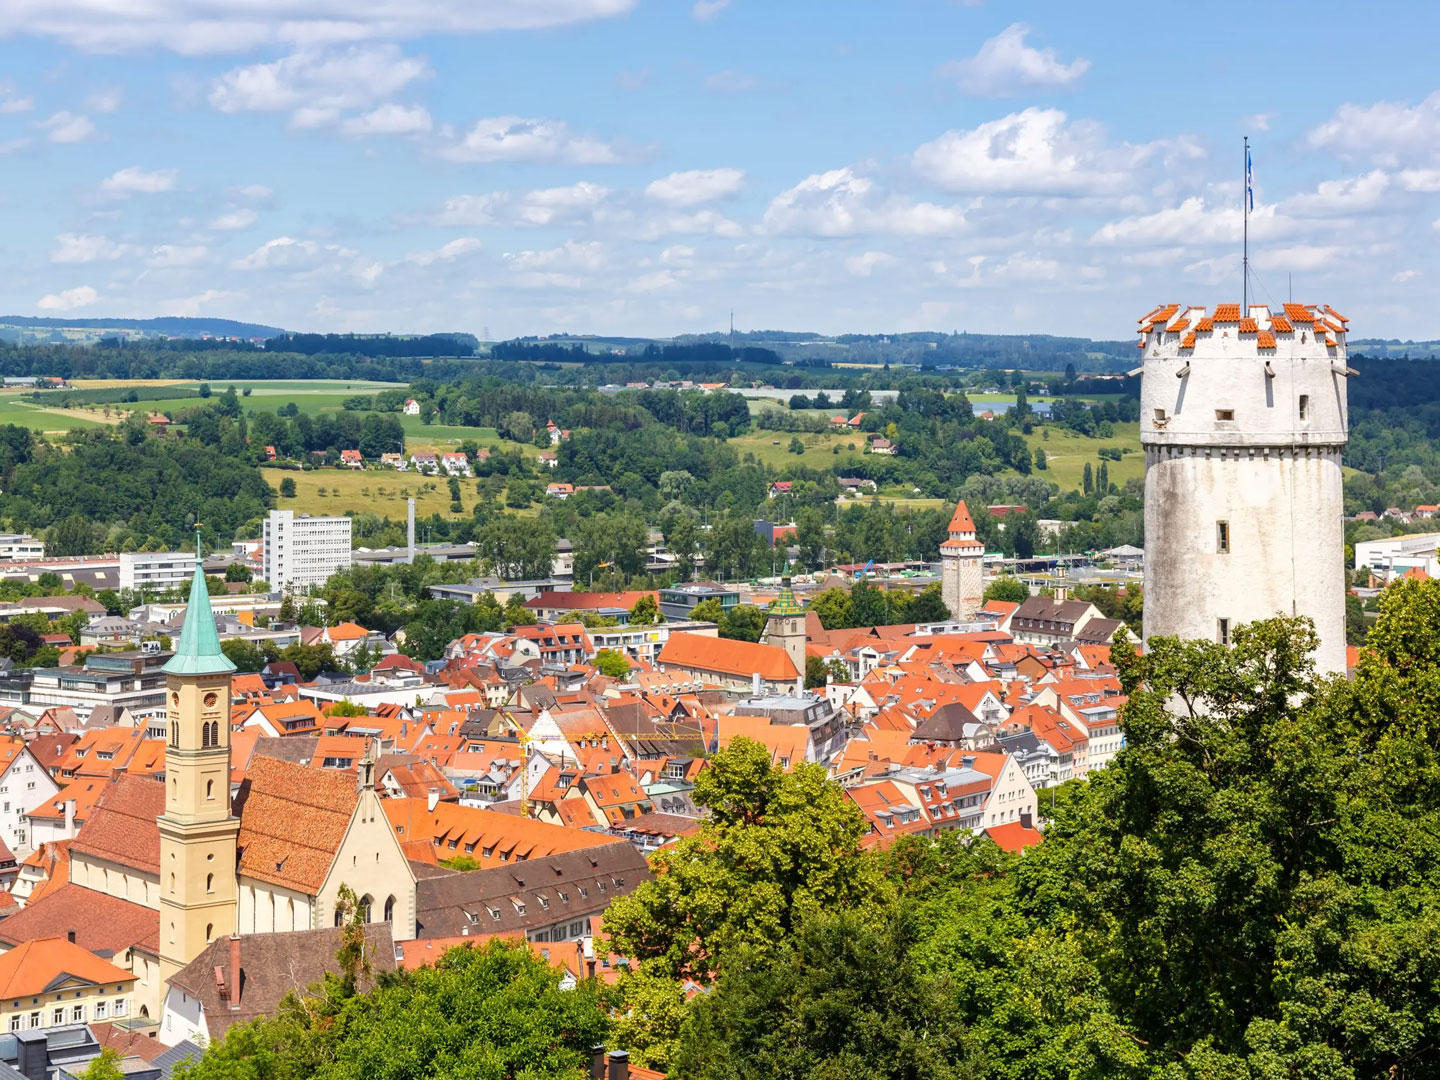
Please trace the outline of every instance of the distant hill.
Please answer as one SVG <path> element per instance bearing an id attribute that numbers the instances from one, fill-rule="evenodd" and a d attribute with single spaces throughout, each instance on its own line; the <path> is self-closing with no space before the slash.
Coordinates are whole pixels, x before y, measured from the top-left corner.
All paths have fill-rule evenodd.
<path id="1" fill-rule="evenodd" d="M 0 315 L 0 339 L 15 340 L 90 340 L 110 334 L 123 337 L 154 337 L 199 338 L 203 337 L 270 338 L 285 333 L 282 328 L 227 319 L 198 317 L 165 317 L 145 319 L 111 318 L 61 318 Z"/>

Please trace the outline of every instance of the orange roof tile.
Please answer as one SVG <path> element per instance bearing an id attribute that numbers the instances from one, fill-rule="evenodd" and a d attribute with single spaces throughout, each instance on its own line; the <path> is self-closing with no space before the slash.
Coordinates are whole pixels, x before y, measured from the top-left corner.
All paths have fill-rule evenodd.
<path id="1" fill-rule="evenodd" d="M 1332 307 L 1326 305 L 1324 310 L 1341 323 L 1348 323 L 1348 319 L 1339 313 Z"/>
<path id="2" fill-rule="evenodd" d="M 1196 335 L 1193 330 L 1185 335 L 1181 343 L 1181 347 L 1187 349 L 1194 348 L 1196 340 Z"/>
<path id="3" fill-rule="evenodd" d="M 430 811 L 425 798 L 384 799 L 383 805 L 387 819 L 403 844 L 428 844 L 441 859 L 467 853 L 486 869 L 524 858 L 538 858 L 613 843 L 627 843 L 619 837 L 540 821 L 487 809 L 442 802 Z M 584 806 L 584 799 L 565 800 Z"/>
<path id="4" fill-rule="evenodd" d="M 987 827 L 984 831 L 987 836 L 1004 850 L 1012 853 L 1019 852 L 1043 842 L 1043 835 L 1037 830 L 1027 827 L 1019 821 L 997 826 Z"/>
<path id="5" fill-rule="evenodd" d="M 1257 331 L 1257 347 L 1261 349 L 1276 349 L 1276 340 L 1273 332 L 1269 331 Z"/>
<path id="6" fill-rule="evenodd" d="M 1181 333 L 1188 327 L 1189 321 L 1187 317 L 1182 316 L 1173 323 L 1165 328 L 1165 333 Z"/>
<path id="7" fill-rule="evenodd" d="M 12 998 L 48 994 L 73 980 L 94 985 L 133 986 L 137 976 L 97 956 L 63 937 L 52 937 L 24 942 L 0 956 L 0 998 Z"/>
<path id="8" fill-rule="evenodd" d="M 239 873 L 314 896 L 322 885 L 347 830 L 359 797 L 354 777 L 344 772 L 320 770 L 270 757 L 254 758 L 241 792 L 240 830 L 237 840 Z"/>
<path id="9" fill-rule="evenodd" d="M 1286 317 L 1279 315 L 1273 315 L 1271 319 L 1271 330 L 1275 332 L 1284 333 L 1289 333 L 1293 332 L 1293 327 L 1290 321 Z"/>
<path id="10" fill-rule="evenodd" d="M 156 818 L 164 811 L 165 791 L 164 784 L 154 779 L 126 774 L 120 777 L 104 791 L 84 825 L 73 840 L 71 846 L 72 855 L 90 855 L 149 873 L 159 873 L 160 841 Z"/>
<path id="11" fill-rule="evenodd" d="M 1258 332 L 1258 325 L 1257 320 L 1252 317 L 1244 317 L 1239 320 L 1239 332 L 1246 333 L 1254 333 Z"/>
<path id="12" fill-rule="evenodd" d="M 692 633 L 672 633 L 657 658 L 660 664 L 710 671 L 749 678 L 752 673 L 758 673 L 762 679 L 784 681 L 796 679 L 800 674 L 784 648 L 724 638 L 714 638 Z"/>
<path id="13" fill-rule="evenodd" d="M 976 530 L 974 523 L 965 501 L 961 499 L 958 503 L 950 521 L 948 528 L 949 532 L 967 532 L 972 533 Z"/>
<path id="14" fill-rule="evenodd" d="M 1309 322 L 1314 320 L 1315 316 L 1306 306 L 1299 304 L 1287 302 L 1283 306 L 1285 314 L 1290 319 L 1297 322 Z"/>
<path id="15" fill-rule="evenodd" d="M 1213 331 L 1213 317 L 1209 316 L 1205 316 L 1198 321 L 1195 329 L 1204 332 Z"/>
<path id="16" fill-rule="evenodd" d="M 1240 312 L 1240 305 L 1236 302 L 1226 304 L 1217 304 L 1213 317 L 1214 322 L 1239 322 L 1241 317 Z"/>

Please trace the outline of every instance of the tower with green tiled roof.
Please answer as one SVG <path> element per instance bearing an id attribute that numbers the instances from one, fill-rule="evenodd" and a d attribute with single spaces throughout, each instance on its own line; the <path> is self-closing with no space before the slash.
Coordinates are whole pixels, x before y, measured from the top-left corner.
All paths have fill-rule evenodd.
<path id="1" fill-rule="evenodd" d="M 767 608 L 767 621 L 762 643 L 784 648 L 798 670 L 803 673 L 805 667 L 806 651 L 805 609 L 799 602 L 793 590 L 788 562 L 780 590 Z"/>
<path id="2" fill-rule="evenodd" d="M 230 679 L 235 666 L 221 650 L 203 569 L 198 530 L 195 569 L 178 645 L 163 669 L 166 675 L 166 808 L 159 818 L 160 850 L 159 957 L 162 982 L 195 958 L 213 938 L 234 933 L 237 923 L 236 841 L 240 822 L 233 814 L 230 791 Z"/>

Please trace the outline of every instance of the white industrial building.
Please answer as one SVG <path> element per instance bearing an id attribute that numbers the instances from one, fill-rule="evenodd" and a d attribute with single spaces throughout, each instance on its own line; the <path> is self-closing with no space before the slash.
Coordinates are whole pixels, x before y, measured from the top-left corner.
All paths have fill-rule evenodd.
<path id="1" fill-rule="evenodd" d="M 1345 319 L 1329 307 L 1286 303 L 1281 314 L 1261 305 L 1220 304 L 1214 310 L 1166 304 L 1141 319 L 1141 440 L 1146 456 L 1145 511 L 1145 629 L 1147 637 L 1166 635 L 1228 643 L 1235 627 L 1279 614 L 1309 616 L 1321 637 L 1315 663 L 1321 672 L 1345 672 L 1342 456 L 1348 429 Z"/>
<path id="2" fill-rule="evenodd" d="M 1410 570 L 1419 570 L 1434 578 L 1440 578 L 1440 533 L 1412 534 L 1355 543 L 1355 570 L 1368 570 L 1376 578 L 1388 581 L 1405 576 Z"/>
<path id="3" fill-rule="evenodd" d="M 270 510 L 263 527 L 262 578 L 271 588 L 286 592 L 303 591 L 322 584 L 335 572 L 351 567 L 351 520 L 347 517 L 298 515 L 290 510 Z"/>
<path id="4" fill-rule="evenodd" d="M 154 592 L 162 592 L 179 587 L 184 588 L 189 586 L 195 563 L 194 552 L 122 552 L 119 557 L 119 584 L 122 589 L 143 590 Z"/>
<path id="5" fill-rule="evenodd" d="M 32 559 L 44 558 L 44 545 L 42 541 L 28 534 L 8 534 L 0 534 L 0 561 L 14 561 Z"/>

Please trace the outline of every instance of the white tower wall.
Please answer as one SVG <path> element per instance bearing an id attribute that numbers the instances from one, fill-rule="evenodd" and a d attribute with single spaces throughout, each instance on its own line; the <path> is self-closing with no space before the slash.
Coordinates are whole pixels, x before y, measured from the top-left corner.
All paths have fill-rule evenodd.
<path id="1" fill-rule="evenodd" d="M 1240 625 L 1279 614 L 1309 616 L 1321 637 L 1315 663 L 1322 672 L 1345 671 L 1342 454 L 1348 436 L 1344 321 L 1329 308 L 1287 304 L 1285 316 L 1254 305 L 1242 324 L 1237 305 L 1221 306 L 1212 317 L 1203 309 L 1161 309 L 1142 321 L 1141 441 L 1146 455 L 1145 634 L 1220 641 Z"/>

